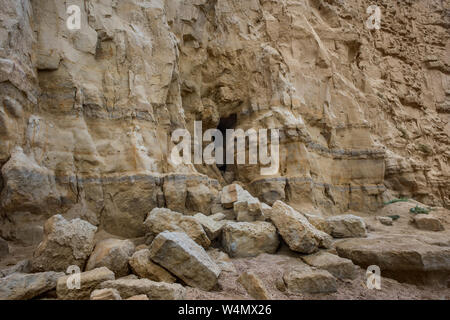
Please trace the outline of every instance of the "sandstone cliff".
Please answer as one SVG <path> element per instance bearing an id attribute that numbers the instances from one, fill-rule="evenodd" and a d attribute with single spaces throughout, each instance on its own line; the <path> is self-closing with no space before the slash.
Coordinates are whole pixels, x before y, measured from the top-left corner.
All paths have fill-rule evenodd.
<path id="1" fill-rule="evenodd" d="M 127 237 L 143 236 L 145 216 L 155 207 L 165 207 L 188 214 L 214 214 L 221 187 L 239 180 L 252 194 L 270 205 L 279 199 L 307 212 L 334 215 L 348 211 L 373 212 L 394 197 L 410 197 L 432 206 L 450 207 L 449 126 L 450 94 L 449 1 L 331 0 L 185 0 L 181 1 L 145 0 L 0 0 L 0 237 L 34 244 L 42 240 L 42 222 L 56 213 L 82 218 L 112 234 Z M 224 171 L 213 165 L 175 165 L 170 159 L 171 133 L 178 128 L 193 130 L 194 120 L 201 120 L 204 128 L 279 128 L 281 133 L 280 166 L 279 175 L 260 176 L 259 166 L 228 166 Z M 366 29 L 366 9 L 373 1 L 383 10 L 381 30 Z M 67 30 L 67 7 L 70 3 L 81 7 L 81 31 Z"/>

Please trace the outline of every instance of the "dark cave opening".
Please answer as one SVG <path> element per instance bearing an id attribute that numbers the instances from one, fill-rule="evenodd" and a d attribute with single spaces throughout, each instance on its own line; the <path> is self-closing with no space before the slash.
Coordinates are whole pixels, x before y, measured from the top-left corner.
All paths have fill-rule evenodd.
<path id="1" fill-rule="evenodd" d="M 223 137 L 224 145 L 223 144 L 224 149 L 223 156 L 223 164 L 217 164 L 218 169 L 222 172 L 222 174 L 226 172 L 227 171 L 226 158 L 226 152 L 227 148 L 226 143 L 226 130 L 229 129 L 235 129 L 235 127 L 237 123 L 237 115 L 235 114 L 231 114 L 230 116 L 221 118 L 217 128 L 222 133 Z"/>

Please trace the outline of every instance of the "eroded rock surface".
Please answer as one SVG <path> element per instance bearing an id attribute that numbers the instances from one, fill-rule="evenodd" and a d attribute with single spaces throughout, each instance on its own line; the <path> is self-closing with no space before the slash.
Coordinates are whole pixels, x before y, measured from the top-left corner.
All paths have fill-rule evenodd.
<path id="1" fill-rule="evenodd" d="M 222 245 L 225 251 L 232 257 L 247 257 L 256 256 L 262 253 L 275 253 L 279 245 L 279 238 L 275 228 L 271 223 L 265 222 L 227 222 L 224 227 L 222 233 Z"/>
<path id="2" fill-rule="evenodd" d="M 220 268 L 209 256 L 203 248 L 196 243 L 184 233 L 176 232 L 170 232 L 166 231 L 159 234 L 154 240 L 151 245 L 150 250 L 151 259 L 184 281 L 186 284 L 206 290 L 210 290 L 216 286 L 218 278 L 221 272 Z"/>
<path id="3" fill-rule="evenodd" d="M 75 265 L 82 269 L 87 261 L 94 247 L 94 236 L 97 228 L 89 223 L 78 218 L 70 221 L 66 220 L 60 215 L 55 215 L 46 222 L 44 228 L 44 239 L 39 245 L 34 253 L 34 257 L 32 261 L 32 268 L 36 271 L 66 271 L 69 266 Z"/>

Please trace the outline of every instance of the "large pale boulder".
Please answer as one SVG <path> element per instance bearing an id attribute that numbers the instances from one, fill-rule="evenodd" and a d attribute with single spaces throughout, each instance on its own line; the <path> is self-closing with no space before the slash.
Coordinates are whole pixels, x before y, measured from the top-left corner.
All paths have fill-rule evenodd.
<path id="1" fill-rule="evenodd" d="M 362 237 L 366 237 L 366 225 L 363 219 L 357 216 L 348 214 L 349 215 L 343 215 L 331 217 L 327 219 L 327 221 L 331 230 L 331 235 L 335 238 L 343 238 Z"/>
<path id="2" fill-rule="evenodd" d="M 440 220 L 434 216 L 429 214 L 417 214 L 413 219 L 414 225 L 419 229 L 429 231 L 435 231 L 435 232 L 444 230 L 444 227 Z"/>
<path id="3" fill-rule="evenodd" d="M 330 236 L 324 232 L 318 230 L 311 225 L 305 216 L 304 216 L 288 205 L 281 201 L 276 201 L 272 208 L 271 220 L 291 250 L 302 253 L 312 253 L 317 251 L 321 247 L 327 248 L 330 247 L 332 241 Z"/>
<path id="4" fill-rule="evenodd" d="M 155 282 L 148 279 L 119 279 L 115 280 L 107 281 L 100 284 L 99 289 L 105 289 L 109 288 L 117 290 L 123 299 L 127 299 L 131 297 L 144 294 L 148 296 L 151 300 L 181 300 L 185 299 L 185 289 L 182 285 L 173 283 L 172 284 L 161 282 Z"/>
<path id="5" fill-rule="evenodd" d="M 166 231 L 159 234 L 154 240 L 151 245 L 150 250 L 152 260 L 160 265 L 184 281 L 188 285 L 206 290 L 210 290 L 216 286 L 221 270 L 219 266 L 209 257 L 205 250 L 184 233 L 178 232 L 172 232 Z"/>
<path id="6" fill-rule="evenodd" d="M 336 279 L 329 272 L 325 270 L 313 269 L 305 265 L 296 266 L 286 271 L 283 275 L 283 279 L 286 286 L 289 292 L 296 294 L 309 293 L 329 293 L 336 292 L 337 288 Z"/>
<path id="7" fill-rule="evenodd" d="M 34 253 L 34 257 L 32 261 L 32 269 L 36 271 L 66 271 L 69 266 L 74 265 L 83 268 L 94 246 L 94 238 L 97 228 L 89 223 L 80 219 L 76 219 L 69 221 L 65 219 L 60 215 L 56 215 L 47 220 L 44 226 L 44 239 L 37 248 Z"/>
<path id="8" fill-rule="evenodd" d="M 229 222 L 224 225 L 222 236 L 222 244 L 225 251 L 232 257 L 249 257 L 256 256 L 262 253 L 275 253 L 279 245 L 279 238 L 275 228 L 271 223 L 265 222 Z"/>
<path id="9" fill-rule="evenodd" d="M 164 231 L 179 232 L 184 232 L 193 240 L 204 248 L 208 248 L 210 244 L 210 240 L 207 235 L 202 226 L 194 217 L 188 216 L 184 216 L 183 214 L 164 208 L 155 208 L 148 215 L 144 223 L 150 233 L 155 236 Z"/>
<path id="10" fill-rule="evenodd" d="M 86 266 L 87 271 L 102 267 L 106 267 L 110 270 L 113 271 L 117 278 L 128 275 L 130 270 L 129 269 L 128 261 L 134 252 L 135 246 L 133 242 L 129 240 L 107 239 L 96 244 L 95 248 L 90 257 Z"/>
<path id="11" fill-rule="evenodd" d="M 72 276 L 70 275 L 64 276 L 58 279 L 56 289 L 58 299 L 63 300 L 86 300 L 90 299 L 92 293 L 100 283 L 110 280 L 116 279 L 114 273 L 105 267 L 101 267 L 96 269 L 79 274 L 80 285 L 79 289 L 71 287 L 74 283 L 70 282 Z"/>
<path id="12" fill-rule="evenodd" d="M 321 252 L 311 255 L 303 256 L 302 258 L 304 262 L 313 267 L 326 270 L 327 271 L 337 278 L 342 279 L 353 279 L 357 277 L 358 267 L 354 265 L 352 261 L 327 252 Z"/>
<path id="13" fill-rule="evenodd" d="M 396 236 L 388 236 L 371 238 L 355 239 L 347 239 L 339 241 L 336 245 L 336 249 L 339 256 L 352 260 L 356 264 L 364 268 L 373 265 L 379 266 L 383 275 L 391 277 L 400 281 L 404 281 L 412 283 L 439 283 L 450 276 L 450 248 L 443 246 L 427 244 L 411 236 L 405 235 L 400 235 Z"/>
<path id="14" fill-rule="evenodd" d="M 15 273 L 6 277 L 0 278 L 0 300 L 28 300 L 54 289 L 56 286 L 58 278 L 64 276 L 64 273 L 52 272 L 42 272 L 44 273 L 27 274 Z"/>
<path id="15" fill-rule="evenodd" d="M 129 261 L 130 266 L 134 274 L 138 275 L 141 278 L 146 278 L 154 281 L 161 282 L 174 283 L 176 280 L 176 278 L 170 274 L 167 270 L 156 264 L 151 260 L 150 250 L 144 249 L 135 252 L 132 256 Z"/>

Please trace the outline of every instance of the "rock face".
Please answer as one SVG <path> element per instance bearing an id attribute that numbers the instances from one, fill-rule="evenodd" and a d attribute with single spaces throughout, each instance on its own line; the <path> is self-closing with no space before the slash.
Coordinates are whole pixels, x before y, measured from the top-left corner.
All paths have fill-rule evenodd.
<path id="1" fill-rule="evenodd" d="M 394 236 L 369 239 L 353 239 L 343 240 L 336 244 L 336 249 L 340 257 L 349 259 L 364 269 L 371 265 L 376 265 L 380 267 L 382 275 L 389 276 L 401 281 L 416 283 L 435 283 L 447 278 L 450 274 L 450 248 L 436 245 L 427 244 L 412 237 L 404 236 Z"/>
<path id="2" fill-rule="evenodd" d="M 256 256 L 262 253 L 275 253 L 279 245 L 279 239 L 275 228 L 271 223 L 265 222 L 229 222 L 224 225 L 222 236 L 222 245 L 225 251 L 232 257 L 249 257 Z"/>
<path id="3" fill-rule="evenodd" d="M 34 257 L 32 261 L 32 268 L 36 271 L 65 271 L 69 266 L 74 265 L 83 268 L 93 249 L 94 245 L 94 236 L 97 228 L 89 223 L 80 219 L 76 219 L 69 221 L 65 220 L 61 215 L 55 215 L 46 222 L 44 228 L 44 239 L 39 245 L 34 253 Z"/>
<path id="4" fill-rule="evenodd" d="M 205 248 L 208 248 L 210 244 L 210 240 L 204 230 L 201 224 L 194 218 L 189 216 L 185 216 L 180 213 L 168 209 L 160 208 L 154 208 L 149 214 L 144 223 L 150 232 L 155 236 L 164 231 L 171 231 L 184 232 L 196 242 Z"/>
<path id="5" fill-rule="evenodd" d="M 129 274 L 129 267 L 128 262 L 135 250 L 135 246 L 131 240 L 106 239 L 98 243 L 97 244 L 88 261 L 86 267 L 87 272 L 96 268 L 105 267 L 113 271 L 116 277 L 121 277 Z"/>
<path id="6" fill-rule="evenodd" d="M 352 215 L 339 215 L 341 216 L 336 216 L 328 218 L 327 221 L 330 227 L 331 231 L 331 235 L 335 238 L 341 238 L 362 237 L 366 237 L 366 226 L 364 221 L 362 218 Z"/>
<path id="7" fill-rule="evenodd" d="M 162 266 L 181 279 L 188 285 L 206 290 L 210 290 L 216 286 L 221 270 L 219 266 L 211 259 L 203 248 L 196 243 L 184 233 L 176 232 L 170 232 L 166 231 L 159 234 L 152 243 L 150 248 L 150 252 L 152 260 Z"/>
<path id="8" fill-rule="evenodd" d="M 57 282 L 56 291 L 58 299 L 65 300 L 87 300 L 91 299 L 91 293 L 95 290 L 97 286 L 103 282 L 110 280 L 115 280 L 115 276 L 112 271 L 105 267 L 101 267 L 90 271 L 84 272 L 80 274 L 80 289 L 76 288 L 70 287 L 71 283 L 70 282 L 68 287 L 68 281 L 70 281 L 70 276 L 64 276 L 59 278 Z"/>
<path id="9" fill-rule="evenodd" d="M 284 282 L 288 290 L 292 293 L 298 294 L 307 293 L 331 293 L 337 291 L 337 287 L 336 280 L 328 271 L 322 270 L 314 270 L 307 266 L 299 266 L 287 271 L 286 271 L 283 277 Z"/>
<path id="10" fill-rule="evenodd" d="M 11 231 L 10 221 L 16 212 L 27 212 L 46 218 L 57 209 L 64 213 L 82 200 L 99 219 L 99 226 L 112 234 L 125 237 L 141 237 L 146 232 L 142 222 L 153 208 L 166 206 L 179 212 L 210 214 L 220 186 L 235 181 L 246 182 L 253 195 L 268 204 L 287 199 L 296 207 L 310 208 L 316 206 L 330 214 L 342 214 L 345 210 L 374 211 L 381 206 L 385 192 L 414 197 L 430 205 L 449 206 L 447 149 L 449 145 L 447 120 L 449 105 L 446 3 L 422 0 L 381 6 L 383 28 L 371 32 L 364 22 L 367 8 L 358 1 L 289 1 L 278 3 L 188 0 L 182 2 L 129 0 L 79 1 L 82 28 L 73 32 L 67 28 L 66 3 L 58 1 L 2 0 L 0 71 L 0 124 L 1 210 L 11 219 L 1 219 L 2 234 Z M 171 160 L 172 134 L 176 128 L 187 129 L 192 134 L 194 120 L 201 120 L 204 129 L 280 129 L 279 170 L 270 176 L 261 175 L 262 164 L 229 165 L 222 174 L 215 165 L 177 163 Z M 251 209 L 238 208 L 242 219 L 252 219 Z M 225 206 L 233 203 L 230 199 L 224 199 Z"/>
<path id="11" fill-rule="evenodd" d="M 101 289 L 113 289 L 117 290 L 122 298 L 125 299 L 139 295 L 147 295 L 150 300 L 181 300 L 185 298 L 185 288 L 179 284 L 171 284 L 160 282 L 156 282 L 146 279 L 118 279 L 104 282 L 98 287 Z"/>
<path id="12" fill-rule="evenodd" d="M 150 250 L 144 249 L 135 252 L 129 260 L 129 264 L 134 274 L 135 274 L 141 278 L 146 278 L 155 281 L 159 282 L 174 283 L 177 279 L 168 272 L 168 271 L 156 264 L 151 261 L 151 257 Z"/>
<path id="13" fill-rule="evenodd" d="M 319 253 L 302 257 L 302 260 L 309 265 L 316 268 L 323 269 L 331 273 L 335 277 L 341 279 L 355 279 L 357 275 L 358 268 L 354 265 L 352 261 L 348 259 L 342 258 L 336 255 L 325 252 L 321 252 Z"/>
<path id="14" fill-rule="evenodd" d="M 413 221 L 415 225 L 418 229 L 430 231 L 443 231 L 444 227 L 440 221 L 435 217 L 431 215 L 425 214 L 419 214 L 414 217 Z"/>
<path id="15" fill-rule="evenodd" d="M 0 278 L 0 300 L 24 300 L 31 299 L 55 288 L 57 283 L 58 278 L 64 276 L 64 273 L 50 272 L 42 272 L 44 273 L 28 274 L 15 273 L 3 278 Z"/>
<path id="16" fill-rule="evenodd" d="M 276 201 L 272 208 L 271 220 L 274 224 L 281 235 L 288 245 L 291 250 L 302 253 L 312 253 L 318 250 L 319 247 L 328 248 L 331 244 L 331 237 L 327 234 L 314 228 L 304 216 L 286 204 L 281 201 Z"/>

